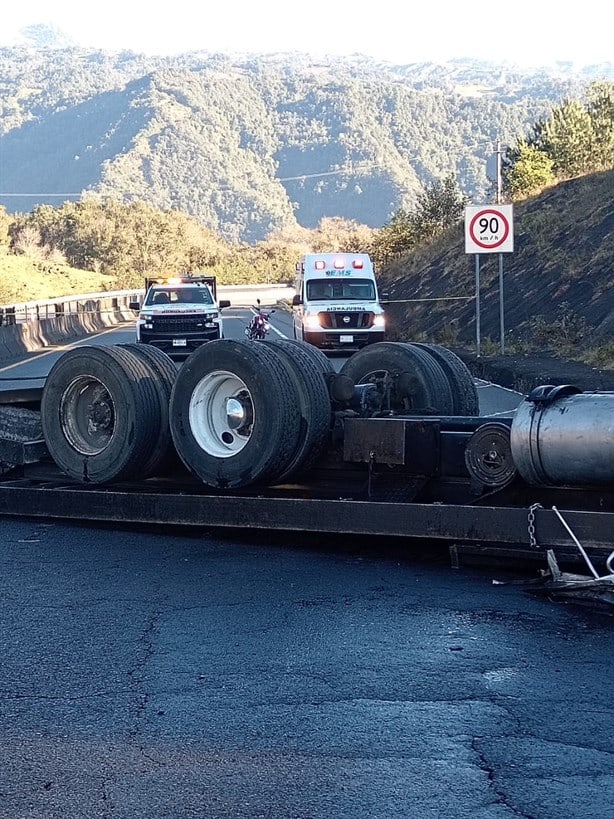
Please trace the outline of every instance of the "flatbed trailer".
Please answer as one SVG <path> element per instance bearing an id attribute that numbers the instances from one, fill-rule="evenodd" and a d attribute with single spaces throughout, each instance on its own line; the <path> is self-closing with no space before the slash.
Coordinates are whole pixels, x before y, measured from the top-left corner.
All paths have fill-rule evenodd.
<path id="1" fill-rule="evenodd" d="M 282 531 L 402 540 L 408 549 L 447 546 L 454 561 L 464 554 L 485 561 L 539 562 L 545 568 L 550 554 L 562 564 L 588 566 L 594 576 L 612 571 L 614 508 L 614 438 L 610 423 L 614 408 L 614 394 L 586 394 L 573 387 L 540 387 L 510 417 L 471 415 L 477 404 L 472 377 L 444 349 L 387 345 L 364 354 L 367 367 L 384 360 L 388 368 L 383 378 L 363 384 L 354 356 L 349 375 L 333 373 L 299 343 L 219 341 L 202 346 L 178 372 L 161 352 L 144 354 L 138 345 L 70 351 L 53 366 L 44 390 L 15 389 L 0 395 L 0 422 L 0 515 L 125 524 Z M 409 394 L 463 413 L 421 412 L 416 406 L 404 415 L 401 404 Z M 30 431 L 39 417 L 44 434 L 3 434 L 20 412 L 28 417 Z"/>
<path id="2" fill-rule="evenodd" d="M 43 440 L 20 442 L 0 439 L 0 460 L 11 460 L 14 465 L 0 480 L 0 515 L 125 524 L 232 529 L 254 529 L 402 539 L 409 553 L 416 546 L 448 547 L 453 561 L 464 555 L 488 562 L 539 563 L 545 567 L 547 551 L 553 549 L 561 565 L 576 566 L 585 562 L 561 517 L 600 570 L 613 550 L 614 497 L 600 488 L 527 487 L 520 481 L 495 490 L 481 489 L 473 482 L 453 475 L 386 477 L 365 465 L 323 465 L 292 484 L 227 491 L 211 490 L 178 466 L 172 474 L 140 481 L 121 482 L 105 485 L 79 483 L 63 474 L 51 460 Z"/>

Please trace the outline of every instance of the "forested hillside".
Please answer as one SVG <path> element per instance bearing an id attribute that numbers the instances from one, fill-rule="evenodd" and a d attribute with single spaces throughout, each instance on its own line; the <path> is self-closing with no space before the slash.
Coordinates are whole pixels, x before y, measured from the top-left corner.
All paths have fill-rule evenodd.
<path id="1" fill-rule="evenodd" d="M 491 199 L 495 140 L 512 143 L 564 96 L 578 93 L 595 74 L 576 75 L 563 66 L 558 71 L 527 74 L 507 67 L 459 62 L 446 67 L 422 65 L 393 66 L 358 57 L 320 62 L 285 55 L 239 58 L 194 54 L 170 58 L 146 58 L 128 52 L 113 54 L 72 49 L 23 48 L 0 49 L 0 202 L 9 212 L 29 213 L 40 202 L 55 205 L 88 197 L 100 200 L 142 201 L 160 210 L 180 210 L 229 241 L 254 243 L 277 231 L 316 227 L 323 217 L 339 217 L 372 227 L 382 226 L 400 208 L 412 208 L 424 186 L 453 175 L 465 195 L 475 201 Z M 614 66 L 604 66 L 597 77 L 614 78 Z"/>

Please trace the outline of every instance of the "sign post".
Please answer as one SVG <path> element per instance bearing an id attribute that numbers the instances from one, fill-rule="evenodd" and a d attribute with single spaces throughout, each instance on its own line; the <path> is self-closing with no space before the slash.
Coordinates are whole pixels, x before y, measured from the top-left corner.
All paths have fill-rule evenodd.
<path id="1" fill-rule="evenodd" d="M 503 265 L 502 253 L 513 252 L 514 239 L 513 228 L 513 205 L 489 205 L 468 206 L 465 210 L 465 253 L 475 253 L 476 289 L 476 353 L 479 358 L 481 351 L 480 326 L 480 274 L 479 255 L 483 253 L 499 253 L 499 291 L 501 351 L 503 355 L 505 349 L 504 332 Z"/>

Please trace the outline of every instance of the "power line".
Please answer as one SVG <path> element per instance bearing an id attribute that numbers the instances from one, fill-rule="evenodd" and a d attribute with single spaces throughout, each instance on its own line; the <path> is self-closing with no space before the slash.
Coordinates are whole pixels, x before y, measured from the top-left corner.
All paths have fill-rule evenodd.
<path id="1" fill-rule="evenodd" d="M 348 167 L 330 171 L 305 174 L 290 177 L 278 178 L 277 181 L 283 182 L 301 180 L 305 179 L 345 174 L 358 173 L 365 170 L 378 167 L 384 167 L 383 163 L 370 163 L 361 165 Z M 0 197 L 30 197 L 34 198 L 39 197 L 60 197 L 83 196 L 84 192 L 56 193 L 8 193 L 0 192 Z"/>
<path id="2" fill-rule="evenodd" d="M 335 170 L 305 174 L 290 177 L 278 178 L 277 181 L 281 182 L 302 180 L 314 178 L 355 173 L 374 168 L 385 167 L 385 163 L 374 162 L 370 162 Z M 90 191 L 79 191 L 81 192 L 58 193 L 8 193 L 0 192 L 0 197 L 30 197 L 34 198 L 39 197 L 81 197 Z M 503 152 L 499 140 L 497 140 L 494 145 L 495 151 L 493 151 L 497 157 Z M 486 142 L 475 143 L 472 147 L 479 147 L 490 146 L 494 143 Z"/>
<path id="3" fill-rule="evenodd" d="M 292 177 L 280 178 L 277 181 L 283 182 L 288 181 L 302 180 L 304 179 L 353 173 L 357 173 L 361 171 L 379 167 L 384 167 L 383 163 L 374 163 L 368 163 L 357 166 L 352 166 L 336 170 L 324 172 L 320 172 L 308 174 L 304 174 Z"/>
<path id="4" fill-rule="evenodd" d="M 6 193 L 0 192 L 0 196 L 8 198 L 9 197 L 49 197 L 47 198 L 56 197 L 69 197 L 76 196 L 81 197 L 83 194 L 83 192 L 74 193 Z"/>

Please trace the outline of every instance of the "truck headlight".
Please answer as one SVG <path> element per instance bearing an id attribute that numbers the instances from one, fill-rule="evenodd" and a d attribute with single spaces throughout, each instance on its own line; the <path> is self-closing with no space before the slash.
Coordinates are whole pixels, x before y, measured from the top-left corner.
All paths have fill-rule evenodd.
<path id="1" fill-rule="evenodd" d="M 383 314 L 379 314 L 374 316 L 373 322 L 373 326 L 376 327 L 381 327 L 381 328 L 385 327 L 385 318 Z"/>
<path id="2" fill-rule="evenodd" d="M 319 314 L 307 314 L 304 319 L 304 326 L 308 329 L 319 329 L 321 325 L 320 326 Z"/>
<path id="3" fill-rule="evenodd" d="M 221 319 L 219 317 L 219 313 L 208 313 L 205 318 L 205 326 L 210 328 L 215 326 L 216 324 L 220 324 Z"/>

